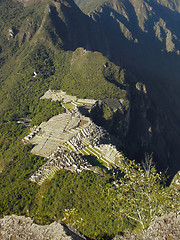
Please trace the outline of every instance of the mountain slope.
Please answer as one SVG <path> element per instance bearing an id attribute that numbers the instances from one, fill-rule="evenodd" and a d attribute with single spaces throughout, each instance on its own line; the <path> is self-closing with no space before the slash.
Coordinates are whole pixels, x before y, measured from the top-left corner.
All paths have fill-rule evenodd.
<path id="1" fill-rule="evenodd" d="M 103 3 L 107 1 L 105 0 L 98 0 L 100 1 L 92 0 L 89 1 L 85 0 L 75 0 L 75 2 L 80 8 L 84 13 L 88 13 L 92 11 L 96 8 L 103 4 Z"/>
<path id="2" fill-rule="evenodd" d="M 159 112 L 164 112 L 162 119 L 168 119 L 164 127 L 162 123 L 158 124 L 163 128 L 161 130 L 163 138 L 159 141 L 159 145 L 164 141 L 169 143 L 165 148 L 169 150 L 165 154 L 167 157 L 170 153 L 174 152 L 172 159 L 179 159 L 179 151 L 177 147 L 180 142 L 179 138 L 180 134 L 179 124 L 180 120 L 179 98 L 180 84 L 179 77 L 180 71 L 179 67 L 180 61 L 179 51 L 180 47 L 180 38 L 179 23 L 180 19 L 179 8 L 179 1 L 153 1 L 143 0 L 139 1 L 133 0 L 126 1 L 120 0 L 115 0 L 111 1 L 105 1 L 103 5 L 96 8 L 96 10 L 91 12 L 90 17 L 95 21 L 94 30 L 97 39 L 101 42 L 101 46 L 96 47 L 118 65 L 122 65 L 128 69 L 135 77 L 147 86 L 148 95 L 155 104 L 160 108 Z M 147 114 L 150 118 L 152 123 L 154 117 L 151 110 L 151 114 Z M 178 160 L 175 160 L 172 165 L 176 163 L 179 169 Z M 128 152 L 132 150 L 133 143 Z M 132 105 L 135 99 L 131 99 Z M 94 1 L 84 1 L 89 3 Z M 156 125 L 155 130 L 159 129 Z M 170 128 L 166 126 L 171 126 Z"/>
<path id="3" fill-rule="evenodd" d="M 62 170 L 58 171 L 51 180 L 47 178 L 40 187 L 28 179 L 47 159 L 31 154 L 32 145 L 24 145 L 22 139 L 29 134 L 31 128 L 36 129 L 36 125 L 64 111 L 61 103 L 39 98 L 49 89 L 63 90 L 70 94 L 74 94 L 81 98 L 93 98 L 97 100 L 95 105 L 86 113 L 96 123 L 113 135 L 108 140 L 115 139 L 118 150 L 123 151 L 124 155 L 141 162 L 144 157 L 145 153 L 153 154 L 157 169 L 164 172 L 167 168 L 171 179 L 179 168 L 180 145 L 179 112 L 179 80 L 178 76 L 179 72 L 179 34 L 178 29 L 179 13 L 172 10 L 154 1 L 114 0 L 105 2 L 89 15 L 84 15 L 72 0 L 6 0 L 0 2 L 0 56 L 1 60 L 0 73 L 0 171 L 1 190 L 0 201 L 0 215 L 14 214 L 31 216 L 37 223 L 44 224 L 63 219 L 68 223 L 77 225 L 89 238 L 99 240 L 109 240 L 116 234 L 123 233 L 127 231 L 140 231 L 142 228 L 138 221 L 126 217 L 129 211 L 139 218 L 138 211 L 143 209 L 143 217 L 146 223 L 150 221 L 149 214 L 152 204 L 156 207 L 158 201 L 158 210 L 155 214 L 162 214 L 162 205 L 165 212 L 172 210 L 177 211 L 178 203 L 178 191 L 161 185 L 162 178 L 153 166 L 150 171 L 122 157 L 124 164 L 121 169 L 111 169 L 97 168 L 97 173 L 86 171 L 76 174 Z M 134 200 L 138 205 L 134 213 L 134 204 L 129 204 L 129 200 Z M 97 163 L 97 159 L 88 155 L 87 160 Z M 124 208 L 124 213 L 120 212 Z"/>
<path id="4" fill-rule="evenodd" d="M 83 11 L 86 13 L 87 13 L 94 10 L 98 7 L 102 5 L 104 3 L 108 3 L 109 1 L 109 3 L 112 1 L 108 0 L 101 0 L 97 2 L 98 1 L 90 0 L 75 0 L 75 2 L 82 10 Z M 167 7 L 171 9 L 172 10 L 178 11 L 180 10 L 179 6 L 180 8 L 180 1 L 178 0 L 152 0 L 155 2 L 162 5 Z M 139 1 L 140 3 L 142 2 L 140 1 Z M 149 0 L 148 2 L 150 2 Z"/>
<path id="5" fill-rule="evenodd" d="M 178 78 L 180 71 L 178 67 L 180 59 L 178 54 L 180 44 L 179 39 L 178 25 L 180 14 L 160 4 L 156 1 L 140 0 L 142 1 L 131 0 L 127 1 L 119 0 L 108 1 L 88 16 L 82 13 L 73 1 L 54 1 L 50 0 L 44 1 L 24 1 L 16 2 L 7 0 L 1 3 L 1 22 L 6 21 L 1 27 L 0 57 L 1 61 L 1 100 L 0 111 L 3 116 L 4 121 L 27 117 L 32 118 L 34 114 L 34 107 L 39 101 L 39 97 L 49 88 L 61 89 L 81 97 L 88 97 L 99 99 L 121 97 L 125 98 L 125 108 L 127 112 L 112 114 L 109 120 L 100 121 L 103 117 L 101 102 L 92 112 L 93 121 L 99 122 L 119 139 L 119 149 L 123 149 L 130 158 L 142 159 L 145 152 L 154 152 L 155 161 L 161 170 L 169 167 L 171 175 L 175 173 L 178 167 L 180 132 L 179 126 L 180 112 L 178 106 L 179 100 L 178 96 L 180 83 Z M 102 52 L 109 60 L 98 53 L 85 50 Z M 15 22 L 13 20 L 18 9 L 19 13 Z M 83 47 L 80 51 L 71 52 L 79 47 Z M 107 100 L 104 105 L 112 105 Z M 124 71 L 122 66 L 126 67 L 129 71 Z M 93 111 L 98 111 L 100 115 L 96 115 Z M 37 76 L 32 76 L 35 71 Z"/>
<path id="6" fill-rule="evenodd" d="M 81 98 L 86 97 L 98 99 L 109 97 L 122 97 L 127 98 L 127 84 L 120 83 L 122 78 L 124 80 L 123 69 L 112 63 L 100 53 L 87 51 L 82 48 L 72 53 L 77 47 L 86 45 L 92 41 L 87 30 L 90 23 L 89 18 L 80 11 L 73 1 L 46 1 L 26 2 L 30 4 L 25 6 L 21 3 L 8 0 L 2 3 L 1 8 L 0 23 L 7 19 L 1 26 L 1 36 L 0 41 L 1 49 L 0 58 L 3 59 L 0 71 L 0 111 L 2 126 L 2 131 L 0 135 L 2 144 L 1 167 L 12 157 L 10 155 L 12 144 L 10 136 L 7 144 L 6 141 L 6 130 L 3 129 L 7 122 L 13 123 L 22 118 L 29 118 L 33 123 L 46 120 L 55 114 L 63 111 L 62 107 L 44 100 L 40 103 L 40 98 L 49 88 L 54 89 L 61 89 L 70 94 L 75 94 Z M 15 22 L 12 16 L 16 16 L 18 10 L 17 20 Z M 80 30 L 79 26 L 83 25 L 84 31 Z M 109 65 L 106 72 L 104 65 Z M 104 89 L 100 88 L 103 84 Z"/>

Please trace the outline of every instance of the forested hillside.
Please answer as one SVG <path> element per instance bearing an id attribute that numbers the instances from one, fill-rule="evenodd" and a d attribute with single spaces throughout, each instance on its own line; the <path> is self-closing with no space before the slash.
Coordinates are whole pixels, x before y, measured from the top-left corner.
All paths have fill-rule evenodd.
<path id="1" fill-rule="evenodd" d="M 100 240 L 112 239 L 115 235 L 130 231 L 138 232 L 147 228 L 151 221 L 164 214 L 179 209 L 179 184 L 167 186 L 167 178 L 169 184 L 179 168 L 180 121 L 179 98 L 180 85 L 179 78 L 180 45 L 179 18 L 179 1 L 117 0 L 108 1 L 68 0 L 2 0 L 0 4 L 0 169 L 0 216 L 13 214 L 29 216 L 39 224 L 46 224 L 59 220 L 75 226 L 89 238 Z M 44 164 L 47 159 L 31 154 L 32 145 L 23 143 L 22 139 L 40 124 L 54 116 L 65 112 L 62 101 L 53 102 L 49 99 L 40 99 L 48 89 L 55 90 L 61 90 L 82 99 L 93 99 L 98 101 L 86 113 L 92 121 L 108 132 L 109 140 L 113 139 L 118 150 L 122 152 L 123 159 L 121 163 L 113 164 L 107 169 L 100 163 L 97 157 L 88 156 L 98 165 L 96 172 L 84 171 L 78 174 L 63 170 L 59 170 L 52 179 L 48 179 L 40 186 L 29 181 L 30 176 Z M 143 165 L 137 162 L 145 161 Z"/>

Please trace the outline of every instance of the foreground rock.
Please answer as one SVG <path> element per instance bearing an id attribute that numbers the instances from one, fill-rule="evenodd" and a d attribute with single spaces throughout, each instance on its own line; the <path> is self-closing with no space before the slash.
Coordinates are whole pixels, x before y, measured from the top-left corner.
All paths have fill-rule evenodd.
<path id="1" fill-rule="evenodd" d="M 166 239 L 179 240 L 180 238 L 180 215 L 178 215 L 174 213 L 171 213 L 158 218 L 156 220 L 152 222 L 147 230 L 144 234 L 131 234 L 129 233 L 123 236 L 116 236 L 113 240 L 158 240 L 168 240 Z"/>
<path id="2" fill-rule="evenodd" d="M 11 239 L 22 240 L 52 240 L 50 239 L 57 240 L 85 240 L 85 238 L 78 233 L 75 233 L 71 231 L 68 227 L 60 223 L 55 222 L 49 225 L 41 226 L 34 223 L 32 219 L 28 217 L 28 218 L 21 216 L 12 215 L 10 216 L 6 216 L 2 219 L 0 219 L 0 239 L 7 240 Z"/>

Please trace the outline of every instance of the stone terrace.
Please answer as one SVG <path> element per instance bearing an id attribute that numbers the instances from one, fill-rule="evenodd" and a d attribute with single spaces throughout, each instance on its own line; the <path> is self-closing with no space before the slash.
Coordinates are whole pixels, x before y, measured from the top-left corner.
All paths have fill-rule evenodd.
<path id="1" fill-rule="evenodd" d="M 49 121 L 43 123 L 24 138 L 24 143 L 30 143 L 35 145 L 31 152 L 36 155 L 39 155 L 47 158 L 47 162 L 38 169 L 30 178 L 31 181 L 41 185 L 45 179 L 51 179 L 59 169 L 66 169 L 75 172 L 81 172 L 83 169 L 88 170 L 97 171 L 82 155 L 90 155 L 94 156 L 109 169 L 113 165 L 119 163 L 123 157 L 121 153 L 118 152 L 114 146 L 107 144 L 101 144 L 101 140 L 106 136 L 106 131 L 92 122 L 90 118 L 86 117 L 79 112 L 78 106 L 88 106 L 92 105 L 97 101 L 89 99 L 78 99 L 73 96 L 66 95 L 66 93 L 61 91 L 56 91 L 48 90 L 41 99 L 45 98 L 49 98 L 63 102 L 66 109 L 66 113 L 60 114 L 49 119 Z"/>
<path id="2" fill-rule="evenodd" d="M 81 129 L 90 123 L 90 119 L 84 117 L 76 113 L 77 114 L 69 114 L 66 113 L 55 116 L 45 123 L 43 123 L 36 129 L 40 129 L 38 131 L 36 130 L 32 132 L 27 136 L 24 139 L 25 142 L 28 142 L 35 145 L 36 146 L 32 149 L 32 153 L 36 155 L 41 155 L 39 156 L 47 157 L 61 145 L 71 139 L 76 134 L 81 131 Z M 86 124 L 80 127 L 78 127 L 81 121 L 81 119 L 82 119 L 86 120 Z"/>
<path id="3" fill-rule="evenodd" d="M 30 181 L 35 182 L 39 185 L 41 185 L 45 179 L 50 179 L 54 176 L 55 172 L 61 169 L 65 169 L 69 170 L 73 172 L 80 172 L 83 170 L 91 170 L 92 165 L 85 160 L 81 155 L 74 152 L 69 152 L 65 151 L 63 147 L 58 147 L 58 149 L 57 150 L 53 152 L 53 154 L 48 157 L 48 161 L 43 165 L 30 177 Z"/>
<path id="4" fill-rule="evenodd" d="M 29 142 L 37 145 L 32 149 L 32 153 L 35 154 L 47 157 L 48 158 L 47 162 L 36 171 L 30 178 L 31 181 L 41 185 L 45 179 L 51 179 L 58 170 L 62 169 L 66 169 L 75 172 L 80 172 L 83 170 L 94 170 L 91 164 L 87 162 L 87 160 L 83 158 L 83 155 L 90 155 L 94 156 L 101 162 L 109 168 L 114 164 L 116 165 L 120 163 L 120 162 L 123 157 L 121 153 L 117 151 L 115 147 L 111 145 L 107 144 L 101 144 L 101 140 L 106 133 L 103 129 L 95 124 L 89 119 L 82 116 L 77 111 L 73 114 L 63 114 L 56 116 L 52 118 L 46 123 L 41 124 L 39 127 L 27 136 L 25 138 L 27 142 L 29 138 Z M 72 117 L 74 122 L 76 117 L 77 119 L 76 121 L 78 124 L 71 123 Z M 83 118 L 83 123 L 81 127 L 78 125 L 82 120 Z M 77 126 L 79 127 L 74 128 L 72 126 Z"/>
<path id="5" fill-rule="evenodd" d="M 87 162 L 88 161 L 81 156 L 84 155 L 93 155 L 97 157 L 96 150 L 92 147 L 100 143 L 100 140 L 104 133 L 103 129 L 97 126 L 90 121 L 85 123 L 82 128 L 75 129 L 74 131 L 69 131 L 69 136 L 73 134 L 73 137 L 67 141 L 63 140 L 65 141 L 57 147 L 58 141 L 53 143 L 50 137 L 45 143 L 40 141 L 40 143 L 37 142 L 38 136 L 35 136 L 33 141 L 30 142 L 36 141 L 37 145 L 33 148 L 32 152 L 33 154 L 36 150 L 38 155 L 42 154 L 41 149 L 45 149 L 43 151 L 49 151 L 49 147 L 51 146 L 51 150 L 56 147 L 56 150 L 52 154 L 48 156 L 47 162 L 34 173 L 29 179 L 33 182 L 37 182 L 40 186 L 45 179 L 51 179 L 57 170 L 62 169 L 66 169 L 75 172 L 80 172 L 85 169 L 86 170 L 93 170 L 92 165 Z M 40 131 L 42 131 L 43 127 L 41 124 Z M 104 162 L 106 162 L 105 160 L 104 158 Z"/>

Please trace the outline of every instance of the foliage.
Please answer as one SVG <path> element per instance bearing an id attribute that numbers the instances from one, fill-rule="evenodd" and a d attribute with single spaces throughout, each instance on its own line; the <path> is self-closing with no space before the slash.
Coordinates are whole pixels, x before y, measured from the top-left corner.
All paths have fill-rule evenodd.
<path id="1" fill-rule="evenodd" d="M 118 195 L 118 202 L 116 206 L 119 208 L 119 212 L 126 217 L 140 224 L 143 229 L 146 229 L 149 225 L 156 217 L 161 216 L 172 211 L 177 211 L 180 206 L 179 197 L 179 193 L 175 192 L 172 188 L 167 188 L 164 184 L 164 178 L 162 174 L 157 172 L 155 168 L 152 164 L 151 157 L 147 155 L 146 164 L 144 164 L 145 168 L 142 167 L 142 165 L 135 163 L 135 161 L 126 160 L 121 163 L 120 170 L 125 176 L 119 180 Z"/>
<path id="2" fill-rule="evenodd" d="M 41 23 L 44 10 L 44 5 L 39 3 L 37 3 L 33 6 L 29 6 L 25 8 L 23 7 L 22 3 L 15 1 L 9 0 L 5 0 L 7 1 L 1 1 L 0 4 L 0 44 L 2 51 L 1 50 L 1 55 L 2 59 L 6 60 L 10 57 L 17 52 L 20 46 L 21 45 L 25 43 L 25 36 L 27 39 L 29 34 L 29 38 L 35 34 L 36 30 L 40 25 Z M 9 30 L 12 30 L 13 36 L 9 36 Z"/>
<path id="3" fill-rule="evenodd" d="M 55 43 L 52 34 L 56 34 L 56 27 L 51 26 L 57 22 L 53 22 L 53 16 L 47 14 L 46 4 L 38 2 L 25 7 L 21 3 L 8 0 L 0 3 L 0 10 L 2 14 L 0 16 L 1 29 L 0 36 L 0 62 L 1 66 L 0 71 L 0 114 L 4 121 L 10 121 L 25 117 L 31 117 L 34 106 L 39 104 L 39 99 L 48 88 L 55 89 L 62 89 L 71 94 L 76 95 L 81 98 L 92 98 L 99 99 L 109 97 L 121 97 L 126 98 L 126 90 L 117 84 L 123 79 L 122 72 L 118 67 L 108 61 L 109 64 L 106 72 L 103 67 L 107 60 L 102 54 L 89 52 L 83 57 L 78 50 L 73 53 L 69 51 L 63 51 L 61 46 Z M 65 19 L 59 19 L 64 16 L 59 8 L 58 10 L 60 15 L 56 16 L 60 22 L 65 21 Z M 13 36 L 9 36 L 9 31 L 12 31 Z M 48 16 L 43 18 L 43 14 Z M 33 75 L 36 71 L 36 76 Z"/>
<path id="4" fill-rule="evenodd" d="M 80 215 L 78 211 L 76 211 L 78 210 L 74 208 L 72 209 L 65 209 L 63 215 L 63 219 L 61 220 L 67 224 L 74 225 L 72 226 L 76 225 L 78 227 L 82 226 L 85 224 L 83 223 L 84 221 L 85 220 L 79 217 Z"/>
<path id="5" fill-rule="evenodd" d="M 0 156 L 0 170 L 3 169 L 3 168 L 7 162 L 9 162 L 12 158 L 12 156 L 16 150 L 17 149 L 19 149 L 19 145 L 22 138 L 22 136 L 26 134 L 27 130 L 23 125 L 19 125 L 15 122 L 7 122 L 5 123 L 0 123 L 0 149 L 1 147 Z"/>
<path id="6" fill-rule="evenodd" d="M 55 109 L 57 106 L 56 112 L 61 112 L 63 111 L 57 103 L 50 103 L 50 101 L 40 100 L 40 98 L 44 93 L 45 91 L 49 89 L 50 84 L 55 79 L 54 74 L 56 65 L 59 71 L 61 67 L 59 67 L 56 63 L 53 57 L 53 53 L 46 48 L 40 44 L 30 50 L 28 46 L 22 54 L 22 59 L 18 65 L 16 69 L 17 73 L 13 73 L 5 80 L 3 88 L 0 90 L 2 98 L 0 100 L 0 114 L 2 114 L 5 121 L 11 121 L 19 118 L 26 117 L 30 118 L 34 117 L 34 111 L 37 113 L 38 110 L 40 110 L 39 114 L 44 115 L 42 107 L 44 107 L 44 113 L 47 110 L 53 109 L 51 116 L 55 113 Z M 38 72 L 36 76 L 33 76 L 34 72 Z M 28 55 L 24 54 L 29 51 L 30 51 Z M 48 114 L 50 118 L 50 111 Z"/>
<path id="7" fill-rule="evenodd" d="M 102 235 L 112 236 L 117 233 L 122 231 L 121 223 L 118 216 L 112 214 L 113 206 L 113 195 L 115 198 L 115 190 L 111 186 L 110 182 L 111 176 L 105 174 L 104 177 L 98 175 L 92 172 L 86 171 L 81 172 L 83 173 L 76 174 L 62 170 L 58 172 L 54 178 L 49 182 L 45 182 L 41 187 L 39 191 L 37 208 L 34 209 L 34 219 L 40 223 L 44 222 L 44 214 L 50 220 L 57 220 L 62 219 L 66 217 L 65 222 L 68 223 L 72 223 L 84 234 L 94 239 L 102 239 Z M 127 224 L 128 221 L 124 221 L 124 225 Z"/>
<path id="8" fill-rule="evenodd" d="M 103 4 L 106 0 L 97 0 L 99 1 L 93 0 L 89 1 L 83 0 L 75 0 L 75 3 L 80 7 L 83 12 L 87 14 L 88 13 L 94 10 L 95 10 L 95 8 Z"/>
<path id="9" fill-rule="evenodd" d="M 119 186 L 118 191 L 112 184 L 112 176 L 104 172 L 104 176 L 88 172 L 83 172 L 79 174 L 74 174 L 63 170 L 58 172 L 51 181 L 47 181 L 40 187 L 28 180 L 32 173 L 44 163 L 45 159 L 30 154 L 31 147 L 21 143 L 21 139 L 27 134 L 28 129 L 16 123 L 19 118 L 27 118 L 32 120 L 31 124 L 38 124 L 63 111 L 59 103 L 48 100 L 39 100 L 47 89 L 61 89 L 81 98 L 93 98 L 97 99 L 112 98 L 123 98 L 127 109 L 128 105 L 127 87 L 124 70 L 109 62 L 102 54 L 78 49 L 73 53 L 69 51 L 63 51 L 60 40 L 57 46 L 53 37 L 56 29 L 51 28 L 51 20 L 49 15 L 44 24 L 44 31 L 52 34 L 47 36 L 39 33 L 45 8 L 43 4 L 39 2 L 24 8 L 22 4 L 15 1 L 0 1 L 0 115 L 1 119 L 0 126 L 0 167 L 4 169 L 0 175 L 0 212 L 1 216 L 9 214 L 27 215 L 33 217 L 38 223 L 46 224 L 55 220 L 61 220 L 66 213 L 68 222 L 75 224 L 86 236 L 95 239 L 109 239 L 114 235 L 129 230 L 133 230 L 139 223 L 143 228 L 147 228 L 149 222 L 159 215 L 178 209 L 178 192 L 164 186 L 162 175 L 157 172 L 154 166 L 144 169 L 141 165 L 129 160 L 122 161 L 120 169 L 123 174 L 119 179 Z M 107 106 L 103 106 L 104 119 L 111 119 L 111 113 Z M 13 30 L 14 36 L 8 40 L 7 36 L 9 29 Z M 33 76 L 35 71 L 38 76 Z M 30 33 L 28 38 L 26 33 Z"/>
<path id="10" fill-rule="evenodd" d="M 0 198 L 0 215 L 6 215 L 10 214 L 25 215 L 29 212 L 34 200 L 35 194 L 37 190 L 37 186 L 29 182 L 28 178 L 39 166 L 43 164 L 44 159 L 40 157 L 34 156 L 29 153 L 31 149 L 29 146 L 25 146 L 20 144 L 15 147 L 14 151 L 11 155 L 12 159 L 6 166 L 6 167 L 3 171 L 0 176 L 0 193 L 1 191 Z"/>
<path id="11" fill-rule="evenodd" d="M 31 124 L 34 125 L 39 125 L 40 123 L 48 121 L 50 118 L 54 116 L 64 112 L 65 111 L 64 109 L 59 102 L 56 102 L 46 99 L 42 100 L 41 100 L 37 106 L 31 107 L 31 110 L 30 108 L 32 115 L 31 113 L 32 119 Z"/>
<path id="12" fill-rule="evenodd" d="M 14 148 L 11 161 L 8 163 L 0 176 L 0 203 L 1 201 L 0 212 L 1 215 L 16 213 L 14 214 L 31 216 L 37 223 L 43 224 L 47 224 L 55 220 L 62 220 L 75 226 L 84 234 L 93 239 L 111 239 L 115 235 L 138 228 L 142 227 L 147 228 L 149 224 L 156 216 L 160 216 L 171 211 L 176 211 L 179 207 L 179 203 L 178 199 L 179 193 L 171 188 L 163 186 L 163 177 L 156 170 L 153 166 L 143 168 L 141 165 L 126 159 L 122 161 L 118 171 L 122 174 L 115 175 L 116 189 L 112 184 L 113 176 L 105 171 L 100 175 L 87 171 L 76 174 L 62 170 L 57 173 L 51 181 L 47 180 L 39 187 L 28 180 L 29 176 L 45 161 L 40 157 L 34 156 L 30 154 L 30 148 L 19 143 Z M 10 136 L 14 138 L 16 129 L 12 130 Z M 20 132 L 23 130 L 23 126 L 17 125 Z M 117 189 L 117 180 L 119 185 Z"/>
<path id="13" fill-rule="evenodd" d="M 45 79 L 54 74 L 55 68 L 54 69 L 53 57 L 52 53 L 47 50 L 43 45 L 36 45 L 33 50 L 28 54 L 21 63 L 18 70 L 20 71 L 17 73 L 22 74 L 27 73 L 26 77 L 27 76 L 30 75 L 30 77 L 32 77 L 34 72 L 36 72 L 38 79 L 41 78 Z"/>
<path id="14" fill-rule="evenodd" d="M 79 47 L 73 54 L 71 62 L 71 67 L 69 73 L 62 79 L 61 88 L 68 93 L 79 97 L 80 98 L 104 99 L 107 98 L 121 98 L 126 99 L 127 97 L 126 85 L 122 83 L 124 76 L 122 73 L 123 70 L 118 67 L 114 64 L 110 63 L 103 55 L 97 52 L 93 52 L 87 51 Z M 108 66 L 106 71 L 106 65 Z"/>
<path id="15" fill-rule="evenodd" d="M 111 119 L 113 115 L 113 111 L 110 109 L 106 103 L 102 103 L 101 107 L 100 105 L 100 110 L 101 110 L 103 114 L 103 118 L 106 120 L 107 120 Z"/>

